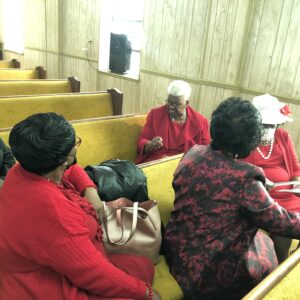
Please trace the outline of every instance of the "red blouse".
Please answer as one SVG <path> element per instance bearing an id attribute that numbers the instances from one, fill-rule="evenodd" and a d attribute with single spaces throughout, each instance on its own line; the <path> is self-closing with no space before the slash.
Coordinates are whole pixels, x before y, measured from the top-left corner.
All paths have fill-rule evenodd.
<path id="1" fill-rule="evenodd" d="M 269 159 L 264 159 L 255 148 L 249 156 L 244 160 L 262 168 L 267 178 L 274 182 L 290 181 L 296 176 L 300 176 L 300 165 L 297 158 L 291 138 L 285 130 L 280 128 L 276 130 L 274 147 L 272 153 Z M 300 212 L 300 198 L 292 193 L 279 192 L 278 190 L 292 188 L 292 186 L 281 186 L 270 190 L 269 195 L 283 207 L 291 211 L 295 211 Z M 269 155 L 270 145 L 265 146 L 258 146 L 264 155 L 265 156 Z"/>
<path id="2" fill-rule="evenodd" d="M 150 161 L 185 152 L 196 144 L 201 144 L 206 145 L 210 143 L 210 136 L 208 120 L 189 106 L 187 106 L 187 121 L 183 124 L 179 124 L 170 120 L 166 105 L 159 107 L 151 110 L 147 117 L 147 121 L 139 137 L 137 145 L 138 151 L 136 159 L 136 164 L 140 163 Z M 156 151 L 146 154 L 143 153 L 145 144 L 157 136 L 162 137 L 163 143 L 163 147 Z"/>
<path id="3" fill-rule="evenodd" d="M 94 186 L 82 169 L 76 164 L 67 171 L 63 180 L 69 188 L 60 187 L 42 177 L 26 171 L 18 163 L 9 172 L 0 194 L 0 260 L 1 280 L 0 299 L 64 299 L 73 300 L 115 298 L 145 299 L 146 286 L 144 281 L 132 276 L 118 268 L 107 258 L 101 242 L 101 230 L 86 199 L 79 196 L 87 186 Z M 79 192 L 71 188 L 72 184 Z"/>

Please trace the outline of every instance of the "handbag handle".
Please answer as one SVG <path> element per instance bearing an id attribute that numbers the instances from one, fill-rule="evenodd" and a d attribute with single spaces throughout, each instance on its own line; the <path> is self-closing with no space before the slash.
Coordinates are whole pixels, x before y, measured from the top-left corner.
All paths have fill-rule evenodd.
<path id="1" fill-rule="evenodd" d="M 144 216 L 143 218 L 148 217 L 151 222 L 154 229 L 156 231 L 157 229 L 151 217 L 148 213 L 148 211 L 140 207 L 138 207 L 139 202 L 133 202 L 133 207 L 121 207 L 113 209 L 108 215 L 107 214 L 103 223 L 104 227 L 106 233 L 107 241 L 112 244 L 121 246 L 124 245 L 131 240 L 136 230 L 138 216 L 138 212 L 142 212 Z M 112 241 L 109 236 L 108 231 L 108 224 L 107 220 L 110 215 L 115 212 L 116 212 L 117 218 L 117 223 L 120 224 L 121 230 L 121 234 L 122 232 L 120 239 L 117 241 Z M 132 221 L 130 234 L 128 238 L 124 241 L 122 242 L 123 235 L 124 233 L 124 229 L 122 225 L 121 217 L 122 211 L 133 212 L 132 217 Z M 107 206 L 105 202 L 104 203 L 104 208 L 108 207 Z"/>
<path id="2" fill-rule="evenodd" d="M 127 240 L 122 242 L 123 241 L 121 241 L 123 237 L 124 231 L 121 220 L 121 214 L 123 210 L 129 211 L 126 209 L 129 207 L 122 207 L 115 209 L 114 208 L 110 214 L 106 216 L 104 224 L 105 229 L 108 242 L 115 245 L 119 245 L 121 246 L 126 244 L 132 237 L 136 229 L 137 221 L 138 206 L 138 202 L 133 202 L 133 208 L 131 208 L 131 211 L 133 211 L 133 215 L 132 219 L 131 228 L 130 234 Z M 121 225 L 122 232 L 121 237 L 118 241 L 112 241 L 109 236 L 107 222 L 108 217 L 115 212 L 116 212 L 117 216 L 117 223 Z M 104 203 L 104 208 L 106 209 L 107 206 L 105 202 Z M 118 212 L 119 210 L 119 214 Z"/>

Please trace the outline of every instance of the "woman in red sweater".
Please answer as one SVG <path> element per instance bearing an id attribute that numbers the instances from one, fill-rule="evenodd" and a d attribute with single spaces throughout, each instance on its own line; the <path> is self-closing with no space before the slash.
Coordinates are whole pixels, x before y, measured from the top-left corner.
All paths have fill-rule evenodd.
<path id="1" fill-rule="evenodd" d="M 261 139 L 260 143 L 245 160 L 246 161 L 262 168 L 268 180 L 272 182 L 279 182 L 296 181 L 294 187 L 300 187 L 300 165 L 294 147 L 292 140 L 288 133 L 283 129 L 277 126 L 281 124 L 292 121 L 290 117 L 291 112 L 288 107 L 269 94 L 258 96 L 253 98 L 253 105 L 258 109 L 262 117 L 262 123 L 264 127 L 264 134 Z M 270 196 L 284 208 L 292 212 L 300 212 L 300 199 L 298 195 L 291 192 L 283 192 L 279 190 L 292 189 L 292 185 L 274 187 L 268 191 Z M 273 241 L 279 263 L 288 257 L 292 239 L 273 234 L 271 236 Z"/>
<path id="2" fill-rule="evenodd" d="M 94 184 L 76 163 L 76 153 L 78 144 L 73 127 L 61 116 L 54 113 L 35 114 L 17 124 L 12 130 L 9 139 L 10 146 L 18 162 L 9 172 L 0 194 L 0 268 L 1 278 L 0 299 L 57 299 L 79 300 L 88 299 L 160 299 L 159 295 L 152 290 L 151 284 L 153 277 L 153 265 L 147 258 L 128 255 L 109 255 L 105 253 L 102 242 L 102 231 L 94 209 L 84 196 L 89 188 L 95 188 Z"/>

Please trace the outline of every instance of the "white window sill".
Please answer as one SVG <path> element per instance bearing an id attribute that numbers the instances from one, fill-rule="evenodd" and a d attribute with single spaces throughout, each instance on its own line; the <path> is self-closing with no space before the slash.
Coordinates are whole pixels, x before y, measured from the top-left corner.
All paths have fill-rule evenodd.
<path id="1" fill-rule="evenodd" d="M 139 81 L 139 74 L 125 74 L 121 75 L 123 74 L 114 73 L 109 70 L 98 70 L 98 72 L 104 74 L 119 78 L 131 80 L 135 81 Z"/>

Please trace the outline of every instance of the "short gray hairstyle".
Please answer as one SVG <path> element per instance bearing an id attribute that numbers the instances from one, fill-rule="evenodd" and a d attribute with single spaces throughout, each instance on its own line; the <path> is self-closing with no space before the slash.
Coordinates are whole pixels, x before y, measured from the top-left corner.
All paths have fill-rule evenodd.
<path id="1" fill-rule="evenodd" d="M 191 93 L 191 89 L 190 85 L 186 82 L 181 80 L 175 80 L 169 84 L 167 91 L 169 95 L 176 96 L 176 97 L 183 96 L 184 96 L 184 100 L 188 100 L 190 97 Z"/>

